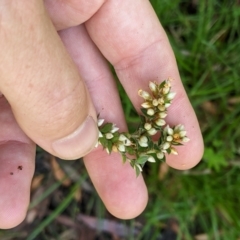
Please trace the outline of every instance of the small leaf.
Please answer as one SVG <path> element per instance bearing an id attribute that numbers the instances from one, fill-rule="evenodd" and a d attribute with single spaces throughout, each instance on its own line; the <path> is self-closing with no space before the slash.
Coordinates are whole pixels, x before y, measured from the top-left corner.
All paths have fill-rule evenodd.
<path id="1" fill-rule="evenodd" d="M 100 131 L 103 133 L 107 133 L 111 131 L 113 124 L 111 123 L 105 123 L 107 124 L 103 125 L 104 126 L 100 128 Z"/>
<path id="2" fill-rule="evenodd" d="M 149 157 L 150 156 L 144 155 L 142 156 L 140 156 L 136 161 L 137 164 L 145 164 L 147 161 Z"/>

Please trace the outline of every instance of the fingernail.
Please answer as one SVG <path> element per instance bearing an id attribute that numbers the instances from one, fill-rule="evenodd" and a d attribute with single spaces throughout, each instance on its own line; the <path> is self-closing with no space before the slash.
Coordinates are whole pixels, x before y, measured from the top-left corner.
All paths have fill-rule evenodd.
<path id="1" fill-rule="evenodd" d="M 74 132 L 67 136 L 52 143 L 52 147 L 54 151 L 55 151 L 57 156 L 63 159 L 67 159 L 71 160 L 79 158 L 84 156 L 92 150 L 96 144 L 96 143 L 98 139 L 98 130 L 96 122 L 95 122 L 91 116 L 88 116 L 81 126 L 74 131 Z"/>

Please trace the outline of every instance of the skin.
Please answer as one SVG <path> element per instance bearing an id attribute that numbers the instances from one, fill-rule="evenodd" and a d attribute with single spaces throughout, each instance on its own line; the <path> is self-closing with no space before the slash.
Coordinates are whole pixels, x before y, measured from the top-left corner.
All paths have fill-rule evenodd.
<path id="1" fill-rule="evenodd" d="M 0 100 L 0 228 L 5 229 L 18 225 L 25 217 L 29 201 L 31 180 L 34 172 L 35 144 L 39 145 L 50 153 L 64 159 L 76 159 L 83 156 L 86 167 L 96 189 L 109 211 L 117 217 L 124 219 L 134 218 L 144 210 L 148 199 L 146 186 L 142 177 L 136 178 L 135 173 L 128 164 L 123 165 L 118 154 L 107 155 L 101 148 L 93 149 L 97 140 L 96 115 L 98 114 L 107 121 L 116 123 L 122 132 L 127 130 L 116 86 L 108 66 L 107 60 L 113 65 L 119 78 L 137 111 L 142 100 L 137 96 L 137 89 L 147 89 L 149 80 L 161 81 L 169 77 L 173 78 L 173 91 L 177 93 L 169 112 L 167 119 L 170 125 L 184 124 L 191 141 L 179 149 L 179 156 L 168 156 L 167 162 L 170 166 L 180 170 L 192 168 L 200 161 L 203 151 L 203 143 L 197 119 L 181 82 L 174 55 L 165 33 L 148 0 L 133 1 L 129 0 L 91 0 L 32 1 L 22 0 L 16 1 L 2 0 L 0 4 L 0 77 L 0 90 L 2 94 Z M 23 166 L 21 172 L 17 166 Z"/>

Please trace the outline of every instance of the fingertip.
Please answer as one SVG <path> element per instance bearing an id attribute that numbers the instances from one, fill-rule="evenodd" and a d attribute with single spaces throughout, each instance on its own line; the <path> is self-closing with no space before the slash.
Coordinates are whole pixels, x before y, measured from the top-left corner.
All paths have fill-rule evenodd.
<path id="1" fill-rule="evenodd" d="M 92 150 L 96 144 L 98 139 L 98 131 L 97 124 L 94 119 L 90 116 L 88 116 L 84 122 L 72 133 L 67 136 L 57 140 L 52 143 L 52 147 L 56 155 L 61 158 L 66 159 L 77 159 L 84 156 Z"/>
<path id="2" fill-rule="evenodd" d="M 121 197 L 119 197 L 119 199 L 117 203 L 113 201 L 112 202 L 113 198 L 111 200 L 111 198 L 106 202 L 106 206 L 109 212 L 114 216 L 120 219 L 129 220 L 137 217 L 144 211 L 146 207 L 148 202 L 148 198 L 147 189 L 144 182 L 142 178 L 142 176 L 139 176 L 137 180 L 139 185 L 143 186 L 145 186 L 140 189 L 136 189 L 132 191 L 129 192 L 131 192 L 128 196 L 121 188 L 119 189 L 115 189 L 114 191 L 123 193 Z"/>
<path id="3" fill-rule="evenodd" d="M 90 176 L 93 183 L 100 197 L 104 203 L 109 212 L 116 217 L 122 219 L 131 219 L 136 217 L 143 212 L 147 204 L 148 200 L 148 194 L 147 189 L 142 176 L 141 175 L 137 177 L 135 172 L 132 168 L 128 163 L 123 164 L 122 160 L 120 155 L 116 153 L 109 155 L 104 151 L 97 149 L 97 150 L 87 155 L 84 159 L 85 164 Z"/>

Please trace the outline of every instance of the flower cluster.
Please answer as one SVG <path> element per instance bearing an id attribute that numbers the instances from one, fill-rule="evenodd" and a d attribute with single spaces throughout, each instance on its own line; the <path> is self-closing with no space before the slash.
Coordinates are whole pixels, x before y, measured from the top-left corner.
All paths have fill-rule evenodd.
<path id="1" fill-rule="evenodd" d="M 176 126 L 171 127 L 167 125 L 165 119 L 167 115 L 167 110 L 170 106 L 175 95 L 175 93 L 171 92 L 171 79 L 168 79 L 159 84 L 155 82 L 150 82 L 149 85 L 150 93 L 143 90 L 138 90 L 138 95 L 144 99 L 144 101 L 141 105 L 141 110 L 143 114 L 141 117 L 141 124 L 137 130 L 133 134 L 127 133 L 121 133 L 114 123 L 108 123 L 104 124 L 104 119 L 98 119 L 99 135 L 98 145 L 100 143 L 109 155 L 112 151 L 121 153 L 124 162 L 129 161 L 131 166 L 135 169 L 137 175 L 139 175 L 143 167 L 146 162 L 156 162 L 157 159 L 163 161 L 165 161 L 166 154 L 178 154 L 175 146 L 182 145 L 190 140 L 187 136 L 187 132 L 185 131 L 184 126 L 180 124 Z M 155 141 L 151 138 L 158 133 L 160 134 L 159 140 Z"/>

